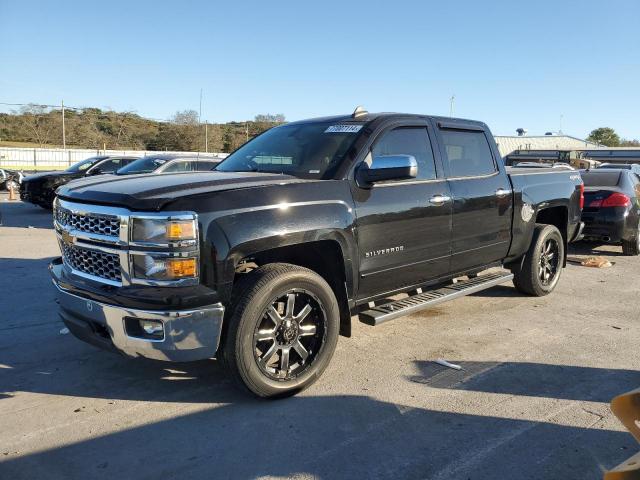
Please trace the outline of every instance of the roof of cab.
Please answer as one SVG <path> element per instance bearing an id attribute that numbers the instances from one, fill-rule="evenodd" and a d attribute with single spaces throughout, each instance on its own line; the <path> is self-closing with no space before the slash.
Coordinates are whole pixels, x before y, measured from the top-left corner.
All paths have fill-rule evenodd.
<path id="1" fill-rule="evenodd" d="M 487 125 L 480 121 L 458 118 L 418 114 L 389 112 L 383 112 L 379 113 L 367 113 L 356 118 L 351 115 L 345 115 L 329 116 L 306 119 L 290 122 L 283 125 L 295 125 L 313 123 L 323 123 L 327 122 L 346 123 L 369 123 L 378 120 L 416 118 L 422 119 L 431 118 L 438 122 L 445 122 L 448 124 L 458 124 L 462 127 L 464 125 L 475 125 L 483 128 Z"/>

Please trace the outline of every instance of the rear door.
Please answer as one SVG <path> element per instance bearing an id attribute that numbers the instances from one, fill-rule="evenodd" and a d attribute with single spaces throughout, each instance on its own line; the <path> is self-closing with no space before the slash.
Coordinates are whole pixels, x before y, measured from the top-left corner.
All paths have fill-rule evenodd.
<path id="1" fill-rule="evenodd" d="M 512 208 L 512 195 L 511 186 L 503 166 L 499 166 L 497 152 L 491 148 L 487 134 L 481 126 L 474 124 L 450 124 L 439 122 L 437 127 L 444 167 L 453 200 L 452 223 L 452 245 L 451 270 L 456 273 L 502 260 L 507 256 L 511 238 Z"/>
<path id="2" fill-rule="evenodd" d="M 416 179 L 378 183 L 369 188 L 361 188 L 353 183 L 353 193 L 356 209 L 360 272 L 358 296 L 361 300 L 408 286 L 423 284 L 433 279 L 447 274 L 449 270 L 451 206 L 449 188 L 434 154 L 427 121 L 410 124 L 396 124 L 385 129 L 377 135 L 365 161 L 370 163 L 375 156 L 399 154 L 415 156 L 418 164 L 418 175 Z M 444 201 L 432 203 L 438 197 Z"/>

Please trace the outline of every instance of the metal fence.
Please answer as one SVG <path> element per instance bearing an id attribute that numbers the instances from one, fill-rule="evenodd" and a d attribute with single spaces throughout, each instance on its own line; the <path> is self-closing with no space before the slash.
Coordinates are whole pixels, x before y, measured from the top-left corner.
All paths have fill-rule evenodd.
<path id="1" fill-rule="evenodd" d="M 48 170 L 62 170 L 67 168 L 71 165 L 86 158 L 99 155 L 114 155 L 143 156 L 150 154 L 169 153 L 183 155 L 198 155 L 202 156 L 223 158 L 227 156 L 226 153 L 182 152 L 166 152 L 150 151 L 128 150 L 103 150 L 81 149 L 37 148 L 24 148 L 0 147 L 0 168 L 37 171 Z"/>

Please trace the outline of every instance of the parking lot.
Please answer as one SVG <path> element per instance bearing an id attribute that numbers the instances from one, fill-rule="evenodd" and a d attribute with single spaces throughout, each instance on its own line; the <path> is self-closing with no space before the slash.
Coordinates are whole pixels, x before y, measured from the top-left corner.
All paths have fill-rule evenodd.
<path id="1" fill-rule="evenodd" d="M 523 297 L 507 284 L 374 328 L 355 322 L 353 338 L 340 338 L 336 354 L 321 380 L 296 398 L 262 402 L 234 389 L 215 360 L 186 364 L 174 364 L 128 359 L 96 349 L 66 334 L 57 316 L 54 291 L 46 265 L 58 252 L 49 212 L 21 202 L 8 202 L 5 195 L 0 197 L 0 299 L 0 478 L 241 478 L 414 478 L 453 479 L 542 478 L 595 479 L 637 451 L 638 445 L 608 409 L 611 397 L 640 386 L 639 322 L 637 300 L 640 259 L 622 256 L 619 247 L 599 247 L 595 250 L 614 264 L 611 268 L 588 268 L 572 262 L 565 270 L 556 291 L 546 298 Z M 592 254 L 591 246 L 580 244 L 569 249 L 572 259 Z M 463 366 L 459 372 L 433 363 L 439 357 Z"/>

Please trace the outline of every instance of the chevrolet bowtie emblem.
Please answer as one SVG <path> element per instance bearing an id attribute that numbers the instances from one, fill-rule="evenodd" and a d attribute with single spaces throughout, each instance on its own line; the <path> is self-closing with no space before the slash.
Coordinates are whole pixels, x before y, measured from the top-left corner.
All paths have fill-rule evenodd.
<path id="1" fill-rule="evenodd" d="M 70 244 L 74 244 L 75 242 L 75 238 L 68 232 L 63 230 L 61 233 L 62 238 L 65 243 Z"/>

